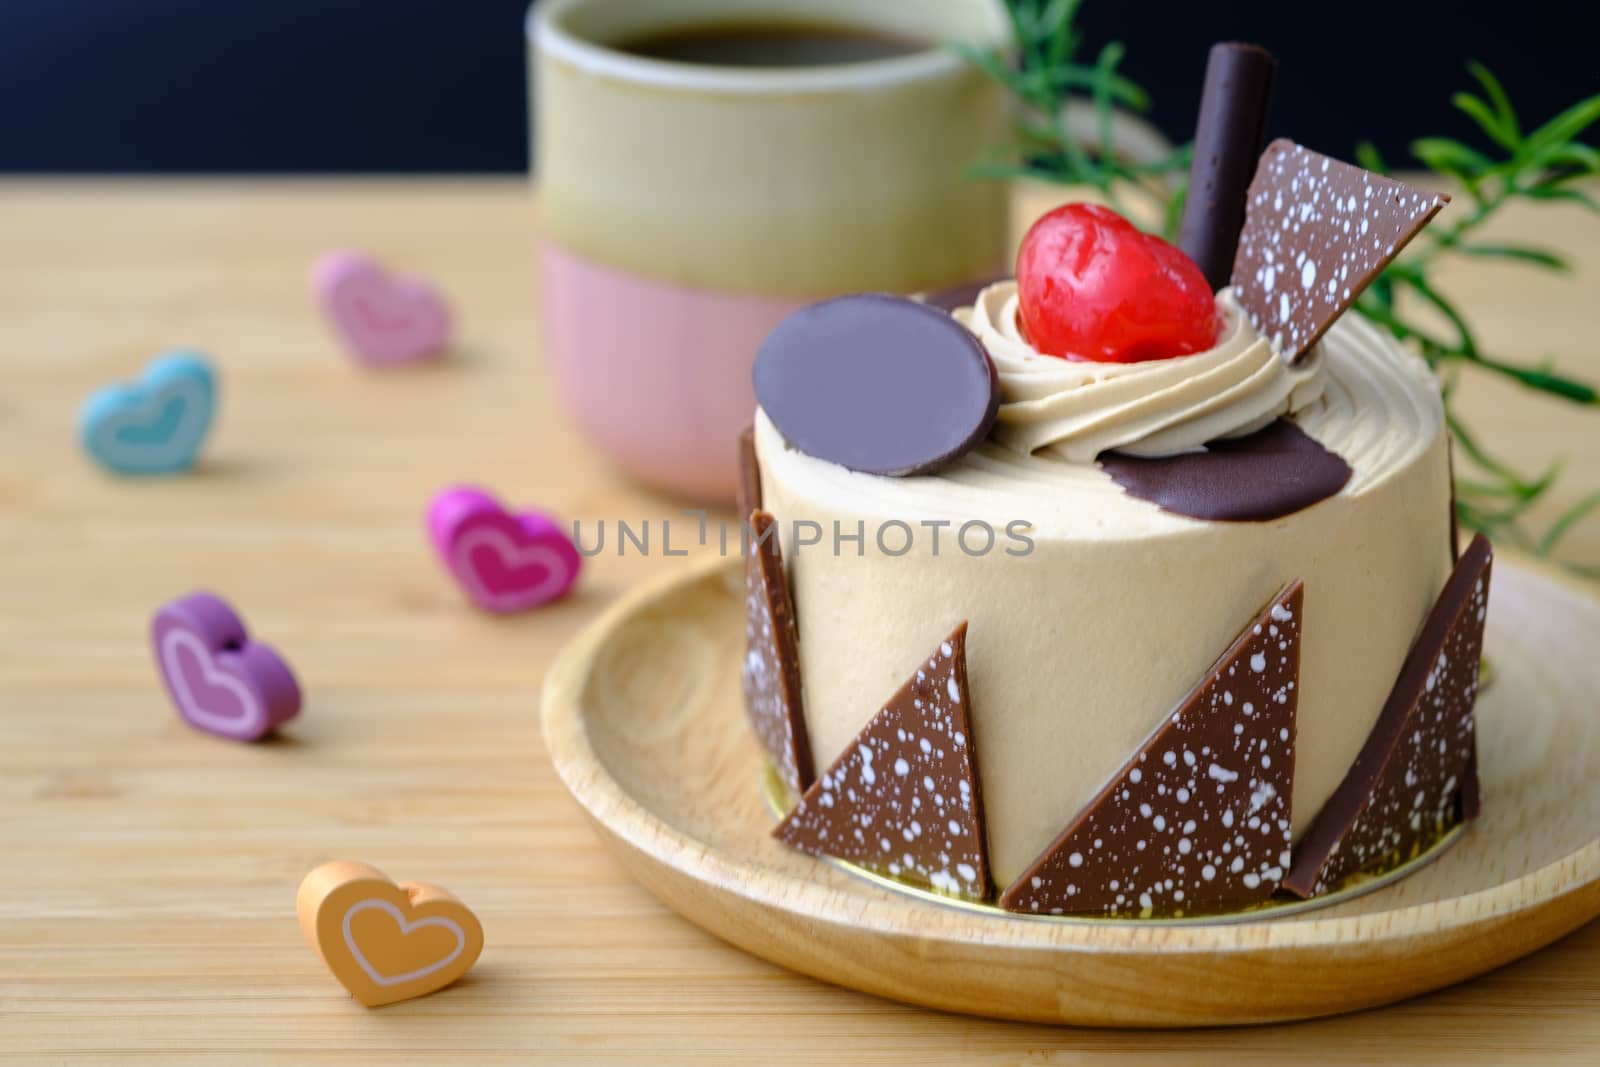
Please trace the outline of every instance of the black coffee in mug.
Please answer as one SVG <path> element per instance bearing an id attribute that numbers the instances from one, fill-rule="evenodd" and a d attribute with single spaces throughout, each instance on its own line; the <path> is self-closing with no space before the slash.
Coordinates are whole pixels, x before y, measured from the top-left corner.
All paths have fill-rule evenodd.
<path id="1" fill-rule="evenodd" d="M 621 40 L 612 46 L 618 50 L 649 59 L 722 67 L 789 68 L 846 64 L 900 57 L 927 50 L 933 42 L 859 27 L 815 22 L 731 21 L 679 27 Z"/>

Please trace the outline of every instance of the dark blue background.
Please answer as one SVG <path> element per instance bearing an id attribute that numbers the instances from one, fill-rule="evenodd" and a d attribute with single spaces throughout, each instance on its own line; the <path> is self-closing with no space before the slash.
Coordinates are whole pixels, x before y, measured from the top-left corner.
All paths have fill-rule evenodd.
<path id="1" fill-rule="evenodd" d="M 89 172 L 516 171 L 527 163 L 522 0 L 0 0 L 0 172 Z M 1153 93 L 1155 121 L 1177 139 L 1188 139 L 1207 43 L 1220 38 L 1258 39 L 1279 54 L 1282 70 L 1272 126 L 1314 147 L 1347 157 L 1360 137 L 1371 137 L 1396 161 L 1413 135 L 1471 133 L 1449 108 L 1449 93 L 1466 85 L 1463 61 L 1476 56 L 1501 73 L 1526 120 L 1540 120 L 1583 94 L 1600 90 L 1600 50 L 1591 31 L 1594 1 L 1506 4 L 1352 0 L 1215 0 L 1180 2 L 1087 0 L 1081 22 L 1091 43 L 1122 37 L 1130 47 L 1125 69 Z"/>

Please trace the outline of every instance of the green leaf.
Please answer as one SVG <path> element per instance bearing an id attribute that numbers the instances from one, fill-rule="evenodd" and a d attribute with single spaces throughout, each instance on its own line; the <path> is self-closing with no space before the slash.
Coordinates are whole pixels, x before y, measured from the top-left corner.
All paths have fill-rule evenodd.
<path id="1" fill-rule="evenodd" d="M 1525 386 L 1586 406 L 1600 406 L 1600 390 L 1586 383 L 1546 370 L 1520 366 L 1474 353 L 1447 351 L 1444 355 L 1467 359 L 1479 366 L 1513 380 Z"/>
<path id="2" fill-rule="evenodd" d="M 1540 540 L 1536 549 L 1537 555 L 1546 556 L 1552 553 L 1564 536 L 1581 520 L 1600 508 L 1600 491 L 1596 491 L 1583 498 L 1561 515 L 1546 532 Z"/>
<path id="3" fill-rule="evenodd" d="M 1460 142 L 1441 137 L 1428 137 L 1415 140 L 1411 145 L 1411 152 L 1431 169 L 1465 178 L 1473 178 L 1493 167 L 1495 163 L 1482 153 Z"/>
<path id="4" fill-rule="evenodd" d="M 1488 97 L 1493 108 L 1493 112 L 1501 128 L 1509 133 L 1513 140 L 1520 139 L 1520 126 L 1507 94 L 1498 78 L 1482 64 L 1474 60 L 1468 62 L 1467 69 L 1479 83 Z"/>
<path id="5" fill-rule="evenodd" d="M 1364 139 L 1356 146 L 1356 155 L 1357 161 L 1361 167 L 1375 173 L 1388 174 L 1388 167 L 1373 142 Z"/>
<path id="6" fill-rule="evenodd" d="M 1510 151 L 1516 151 L 1522 142 L 1516 130 L 1503 125 L 1500 119 L 1483 100 L 1467 92 L 1456 92 L 1451 99 L 1455 107 L 1473 119 L 1490 139 Z"/>
<path id="7" fill-rule="evenodd" d="M 1103 79 L 1117 102 L 1138 110 L 1146 110 L 1149 105 L 1149 97 L 1140 86 L 1125 77 L 1112 73 L 1102 74 L 1097 67 L 1087 67 L 1071 64 L 1067 64 L 1055 69 L 1034 71 L 1014 76 L 1016 80 L 1031 92 L 1057 92 L 1063 89 L 1095 89 Z"/>
<path id="8" fill-rule="evenodd" d="M 1000 54 L 987 50 L 978 48 L 966 42 L 952 42 L 948 47 L 1001 86 L 1013 92 L 1018 92 L 1017 80 L 1019 76 L 1005 62 Z"/>
<path id="9" fill-rule="evenodd" d="M 1578 203 L 1597 213 L 1600 213 L 1600 201 L 1585 191 L 1577 189 L 1552 186 L 1535 186 L 1524 190 L 1523 195 L 1535 200 L 1558 201 L 1569 201 Z"/>
<path id="10" fill-rule="evenodd" d="M 1484 482 L 1465 477 L 1458 477 L 1456 481 L 1458 491 L 1471 496 L 1487 498 L 1497 501 L 1508 499 L 1522 499 L 1526 494 L 1524 490 L 1513 484 Z"/>
<path id="11" fill-rule="evenodd" d="M 1058 67 L 1069 59 L 1076 51 L 1078 43 L 1073 26 L 1080 0 L 1054 0 L 1044 16 L 1048 27 L 1050 45 L 1046 54 L 1046 61 L 1050 67 Z"/>
<path id="12" fill-rule="evenodd" d="M 1033 35 L 1027 23 L 1028 13 L 1024 5 L 1016 0 L 1010 0 L 1005 6 L 1011 21 L 1014 39 L 1019 51 L 1021 61 L 1026 65 L 1032 58 L 1032 47 Z"/>
<path id="13" fill-rule="evenodd" d="M 1532 154 L 1541 149 L 1573 141 L 1590 126 L 1600 120 L 1600 94 L 1596 94 L 1571 106 L 1530 133 L 1525 141 L 1528 149 Z"/>
<path id="14" fill-rule="evenodd" d="M 1188 182 L 1186 176 L 1180 182 L 1178 187 L 1168 199 L 1163 214 L 1161 226 L 1161 235 L 1170 242 L 1177 240 L 1188 192 Z"/>
<path id="15" fill-rule="evenodd" d="M 1492 367 L 1517 379 L 1525 385 L 1556 395 L 1580 404 L 1592 406 L 1600 405 L 1600 392 L 1588 384 L 1545 371 L 1514 368 L 1496 362 Z"/>
<path id="16" fill-rule="evenodd" d="M 1550 269 L 1565 272 L 1571 270 L 1569 262 L 1552 252 L 1534 248 L 1510 245 L 1475 244 L 1458 246 L 1463 253 L 1476 257 L 1512 259 L 1529 263 Z"/>
<path id="17" fill-rule="evenodd" d="M 1457 331 L 1457 349 L 1464 358 L 1479 359 L 1479 352 L 1474 333 L 1461 312 L 1418 273 L 1395 273 L 1396 280 L 1406 285 L 1442 314 Z"/>
<path id="18" fill-rule="evenodd" d="M 1446 423 L 1452 435 L 1468 459 L 1479 467 L 1518 488 L 1520 495 L 1538 495 L 1533 488 L 1538 482 L 1530 483 L 1521 474 L 1489 455 L 1453 413 L 1446 411 Z M 1559 470 L 1559 462 L 1539 481 L 1549 484 Z"/>
<path id="19" fill-rule="evenodd" d="M 1098 155 L 1102 162 L 1113 160 L 1116 156 L 1113 132 L 1113 99 L 1109 84 L 1110 79 L 1125 53 L 1125 47 L 1119 42 L 1113 41 L 1103 47 L 1096 62 L 1095 70 L 1096 76 L 1092 94 L 1096 113 L 1099 147 Z"/>
<path id="20" fill-rule="evenodd" d="M 1573 141 L 1544 147 L 1530 153 L 1529 164 L 1550 171 L 1540 178 L 1541 183 L 1555 184 L 1589 176 L 1600 172 L 1600 151 L 1582 142 Z"/>
<path id="21" fill-rule="evenodd" d="M 1158 177 L 1168 175 L 1186 175 L 1191 168 L 1192 156 L 1187 152 L 1188 145 L 1175 150 L 1167 156 L 1147 163 L 1126 163 L 1121 165 L 1121 171 L 1131 177 Z"/>

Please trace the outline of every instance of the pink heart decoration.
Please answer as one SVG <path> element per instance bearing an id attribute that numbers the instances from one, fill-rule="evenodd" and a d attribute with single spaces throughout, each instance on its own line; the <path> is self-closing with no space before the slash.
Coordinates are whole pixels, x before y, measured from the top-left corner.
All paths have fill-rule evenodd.
<path id="1" fill-rule="evenodd" d="M 438 357 L 448 344 L 451 324 L 447 305 L 435 288 L 419 278 L 390 278 L 373 260 L 356 252 L 342 251 L 327 254 L 315 264 L 312 275 L 312 287 L 329 320 L 357 358 L 370 366 L 387 366 Z"/>
<path id="2" fill-rule="evenodd" d="M 431 500 L 426 519 L 431 539 L 444 565 L 476 606 L 490 613 L 507 614 L 532 609 L 561 598 L 573 587 L 581 568 L 582 556 L 554 519 L 540 512 L 509 513 L 493 496 L 476 487 L 458 486 L 443 490 Z"/>
<path id="3" fill-rule="evenodd" d="M 260 740 L 300 712 L 301 694 L 295 676 L 271 647 L 251 641 L 240 618 L 224 600 L 209 593 L 195 593 L 163 605 L 152 621 L 152 642 L 157 666 L 180 716 L 193 727 L 231 740 L 250 741 Z"/>

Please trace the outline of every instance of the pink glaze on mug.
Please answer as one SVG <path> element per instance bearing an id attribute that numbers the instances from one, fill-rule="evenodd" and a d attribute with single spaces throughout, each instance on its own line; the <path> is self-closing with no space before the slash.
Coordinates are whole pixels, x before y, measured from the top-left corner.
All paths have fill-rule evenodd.
<path id="1" fill-rule="evenodd" d="M 731 502 L 737 479 L 736 435 L 753 420 L 756 405 L 750 373 L 758 346 L 780 320 L 809 301 L 704 290 L 666 284 L 591 262 L 546 241 L 541 249 L 543 350 L 566 409 L 586 437 L 626 472 L 650 484 L 705 502 Z"/>

